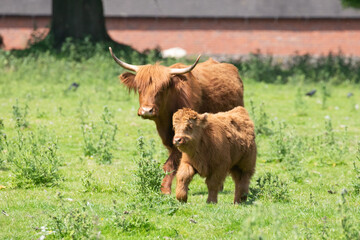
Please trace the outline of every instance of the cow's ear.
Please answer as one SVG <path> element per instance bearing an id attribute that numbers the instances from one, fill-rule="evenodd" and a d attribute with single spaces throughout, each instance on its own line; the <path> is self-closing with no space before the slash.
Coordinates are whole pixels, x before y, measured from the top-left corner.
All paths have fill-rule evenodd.
<path id="1" fill-rule="evenodd" d="M 122 74 L 119 77 L 120 81 L 127 86 L 129 90 L 132 90 L 137 91 L 137 88 L 135 80 L 135 74 L 128 72 L 126 72 Z"/>
<path id="2" fill-rule="evenodd" d="M 171 78 L 171 80 L 176 82 L 177 80 L 177 82 L 182 81 L 187 81 L 187 80 L 186 76 L 182 75 L 172 75 Z"/>

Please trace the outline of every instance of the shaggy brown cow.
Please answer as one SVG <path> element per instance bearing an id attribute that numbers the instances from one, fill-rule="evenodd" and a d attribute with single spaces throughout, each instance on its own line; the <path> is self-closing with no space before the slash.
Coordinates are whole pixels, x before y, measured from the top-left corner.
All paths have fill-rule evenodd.
<path id="1" fill-rule="evenodd" d="M 174 134 L 172 124 L 172 115 L 179 109 L 186 107 L 193 109 L 200 113 L 207 112 L 213 113 L 230 110 L 236 106 L 243 106 L 243 83 L 238 74 L 238 70 L 234 65 L 225 63 L 220 63 L 211 59 L 205 62 L 197 64 L 199 57 L 194 64 L 188 67 L 180 63 L 167 67 L 158 64 L 137 66 L 125 63 L 118 59 L 112 52 L 111 48 L 109 48 L 112 56 L 119 65 L 126 69 L 136 72 L 136 74 L 125 72 L 119 76 L 120 80 L 131 90 L 139 92 L 139 98 L 140 106 L 138 110 L 138 115 L 145 119 L 150 119 L 155 121 L 157 129 L 163 143 L 169 149 L 169 156 L 163 167 L 164 171 L 168 173 L 164 179 L 162 185 L 162 193 L 171 194 L 171 185 L 180 161 L 181 156 L 181 152 L 173 145 L 172 141 Z"/>
<path id="2" fill-rule="evenodd" d="M 187 108 L 177 111 L 173 116 L 173 123 L 175 134 L 173 142 L 179 149 L 182 153 L 181 161 L 176 176 L 177 180 L 176 193 L 176 197 L 179 201 L 186 202 L 187 200 L 188 186 L 194 175 L 198 172 L 201 177 L 205 177 L 208 190 L 208 203 L 216 203 L 218 193 L 229 171 L 235 183 L 235 194 L 234 203 L 238 203 L 246 201 L 249 188 L 250 179 L 255 170 L 256 156 L 256 147 L 255 140 L 254 125 L 244 107 L 237 107 L 232 110 L 215 114 L 199 114 L 192 110 Z"/>

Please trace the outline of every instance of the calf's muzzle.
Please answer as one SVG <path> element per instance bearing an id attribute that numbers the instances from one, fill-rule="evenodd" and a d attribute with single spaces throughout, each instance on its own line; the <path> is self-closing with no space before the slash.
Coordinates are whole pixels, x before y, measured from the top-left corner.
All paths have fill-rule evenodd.
<path id="1" fill-rule="evenodd" d="M 173 144 L 176 146 L 178 146 L 184 143 L 185 141 L 186 140 L 182 137 L 180 137 L 174 136 L 173 140 Z"/>

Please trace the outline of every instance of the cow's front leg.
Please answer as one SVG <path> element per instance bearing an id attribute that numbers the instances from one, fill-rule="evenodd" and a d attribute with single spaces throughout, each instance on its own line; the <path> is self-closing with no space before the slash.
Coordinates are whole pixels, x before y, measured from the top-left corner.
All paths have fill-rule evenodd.
<path id="1" fill-rule="evenodd" d="M 166 175 L 163 180 L 162 182 L 162 186 L 161 190 L 163 194 L 171 194 L 171 187 L 173 179 L 175 176 L 179 166 L 182 153 L 176 148 L 174 146 L 171 150 L 170 156 L 168 158 L 163 167 L 164 172 L 165 170 Z"/>
<path id="2" fill-rule="evenodd" d="M 176 198 L 181 202 L 187 202 L 187 199 L 188 187 L 192 179 L 196 172 L 194 169 L 191 165 L 187 163 L 181 162 L 178 171 L 176 175 L 177 180 L 176 191 Z"/>

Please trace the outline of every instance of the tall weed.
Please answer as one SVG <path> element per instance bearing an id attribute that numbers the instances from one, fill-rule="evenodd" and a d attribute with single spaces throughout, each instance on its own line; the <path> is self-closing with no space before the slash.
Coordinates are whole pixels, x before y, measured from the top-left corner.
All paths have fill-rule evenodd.
<path id="1" fill-rule="evenodd" d="M 356 194 L 360 194 L 360 166 L 356 165 L 359 164 L 360 164 L 360 142 L 358 142 L 356 157 L 356 163 L 354 160 L 353 164 L 355 173 L 355 177 L 353 181 L 352 182 L 353 187 Z"/>
<path id="2" fill-rule="evenodd" d="M 349 207 L 347 202 L 346 199 L 347 191 L 348 190 L 344 189 L 341 194 L 341 199 L 338 206 L 339 212 L 341 216 L 341 225 L 343 232 L 343 236 L 344 238 L 349 240 L 356 239 L 360 239 L 360 231 L 359 226 L 360 222 L 358 218 L 355 218 L 353 213 L 353 209 Z"/>
<path id="3" fill-rule="evenodd" d="M 5 128 L 3 119 L 0 119 L 0 168 L 3 168 L 6 161 L 7 145 L 7 136 L 4 131 L 4 127 Z"/>
<path id="4" fill-rule="evenodd" d="M 165 213 L 169 215 L 173 215 L 177 211 L 178 207 L 178 203 L 175 199 L 170 196 L 161 194 L 161 186 L 162 180 L 165 174 L 161 167 L 160 163 L 154 158 L 155 144 L 154 140 L 146 141 L 144 137 L 140 136 L 137 141 L 138 158 L 134 160 L 137 167 L 134 173 L 134 180 L 133 184 L 135 192 L 133 202 L 129 204 L 129 207 L 133 209 L 142 209 L 140 208 L 152 209 L 156 211 L 161 213 Z"/>
<path id="5" fill-rule="evenodd" d="M 94 171 L 86 170 L 81 178 L 81 181 L 84 188 L 84 192 L 104 192 L 108 193 L 119 192 L 121 188 L 119 183 L 113 175 L 109 180 L 104 180 L 97 178 L 95 178 L 94 173 Z"/>
<path id="6" fill-rule="evenodd" d="M 48 231 L 39 233 L 44 237 L 42 238 L 57 239 L 100 239 L 100 232 L 96 232 L 97 219 L 91 208 L 91 204 L 85 200 L 83 203 L 77 203 L 73 204 L 79 206 L 73 206 L 66 202 L 63 196 L 59 192 L 59 203 L 56 208 L 54 212 L 48 217 L 50 217 L 47 225 L 43 227 Z"/>
<path id="7" fill-rule="evenodd" d="M 251 201 L 253 201 L 257 199 L 262 199 L 271 201 L 276 202 L 286 202 L 290 200 L 289 197 L 288 186 L 286 182 L 282 180 L 275 174 L 270 172 L 266 172 L 266 173 L 260 176 L 255 180 L 255 184 L 250 188 L 250 197 Z"/>
<path id="8" fill-rule="evenodd" d="M 275 60 L 273 56 L 269 55 L 265 55 L 259 52 L 255 53 L 250 55 L 249 58 L 238 61 L 233 63 L 239 68 L 241 73 L 245 78 L 249 78 L 259 82 L 276 83 L 284 83 L 291 82 L 294 77 L 301 76 L 307 82 L 328 82 L 332 84 L 338 84 L 344 82 L 360 83 L 360 61 L 345 56 L 340 52 L 336 54 L 331 53 L 325 56 L 313 57 L 308 54 L 301 55 L 299 54 L 292 56 L 285 60 Z"/>
<path id="9" fill-rule="evenodd" d="M 94 157 L 98 163 L 105 164 L 111 164 L 113 157 L 112 151 L 116 146 L 116 141 L 115 139 L 117 131 L 117 124 L 113 122 L 113 116 L 107 106 L 105 106 L 104 111 L 101 117 L 102 118 L 102 122 L 98 124 L 91 122 L 87 124 L 81 115 L 81 126 L 84 143 L 83 150 L 85 156 Z"/>
<path id="10" fill-rule="evenodd" d="M 21 107 L 19 105 L 18 98 L 15 105 L 13 105 L 13 119 L 15 122 L 17 128 L 27 128 L 29 125 L 27 118 L 29 108 L 27 104 L 26 103 L 22 110 Z"/>
<path id="11" fill-rule="evenodd" d="M 114 201 L 113 213 L 112 220 L 112 225 L 121 232 L 134 233 L 143 232 L 147 232 L 151 230 L 154 230 L 155 228 L 154 224 L 149 221 L 149 220 L 142 211 L 135 210 L 131 211 L 121 211 L 118 207 L 116 203 L 116 201 Z"/>
<path id="12" fill-rule="evenodd" d="M 306 103 L 303 98 L 303 93 L 301 92 L 301 88 L 298 88 L 297 91 L 295 98 L 294 105 L 294 107 L 297 113 L 297 115 L 302 116 L 307 116 L 307 107 Z"/>
<path id="13" fill-rule="evenodd" d="M 62 164 L 62 162 L 57 152 L 58 148 L 57 144 L 57 140 L 52 137 L 45 128 L 36 132 L 23 133 L 23 132 L 17 129 L 17 138 L 12 140 L 8 144 L 8 160 L 10 164 L 12 180 L 13 184 L 17 187 L 30 187 L 38 185 L 51 186 L 58 184 L 62 179 L 59 169 Z"/>
<path id="14" fill-rule="evenodd" d="M 256 107 L 252 99 L 250 99 L 250 113 L 254 122 L 255 126 L 255 131 L 256 135 L 260 134 L 267 135 L 271 135 L 272 133 L 272 131 L 269 125 L 270 125 L 269 117 L 268 116 L 264 109 L 264 105 L 263 103 Z"/>

